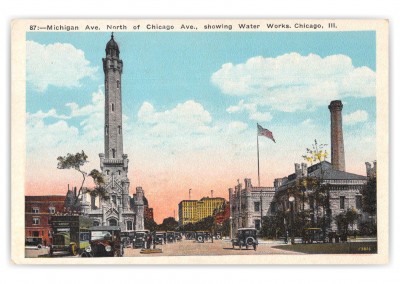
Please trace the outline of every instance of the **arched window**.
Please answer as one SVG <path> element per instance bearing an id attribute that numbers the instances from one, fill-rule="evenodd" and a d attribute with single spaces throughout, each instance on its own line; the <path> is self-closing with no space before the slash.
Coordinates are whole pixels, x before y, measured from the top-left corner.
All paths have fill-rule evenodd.
<path id="1" fill-rule="evenodd" d="M 108 125 L 106 125 L 105 128 L 105 134 L 108 135 Z"/>
<path id="2" fill-rule="evenodd" d="M 128 231 L 132 231 L 133 229 L 133 225 L 132 221 L 127 221 L 126 224 L 126 228 Z"/>
<path id="3" fill-rule="evenodd" d="M 119 90 L 120 86 L 120 82 L 121 81 L 117 80 L 117 87 Z"/>
<path id="4" fill-rule="evenodd" d="M 121 126 L 118 126 L 118 134 L 121 134 Z"/>
<path id="5" fill-rule="evenodd" d="M 98 221 L 93 221 L 93 226 L 100 226 L 100 222 Z"/>
<path id="6" fill-rule="evenodd" d="M 115 158 L 116 151 L 114 150 L 116 149 L 112 149 L 112 157 Z"/>
<path id="7" fill-rule="evenodd" d="M 109 170 L 106 170 L 106 175 L 109 175 Z"/>
<path id="8" fill-rule="evenodd" d="M 114 111 L 114 103 L 111 103 L 111 110 Z"/>
<path id="9" fill-rule="evenodd" d="M 118 175 L 121 175 L 121 171 L 119 169 L 118 171 Z"/>
<path id="10" fill-rule="evenodd" d="M 110 219 L 109 222 L 109 226 L 117 226 L 117 220 L 113 219 Z"/>

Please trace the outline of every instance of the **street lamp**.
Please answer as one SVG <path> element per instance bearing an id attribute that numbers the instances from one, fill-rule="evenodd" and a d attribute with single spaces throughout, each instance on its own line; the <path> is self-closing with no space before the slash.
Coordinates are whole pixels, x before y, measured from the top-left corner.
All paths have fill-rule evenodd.
<path id="1" fill-rule="evenodd" d="M 290 207 L 290 228 L 291 240 L 291 244 L 293 244 L 295 243 L 294 238 L 294 228 L 293 230 L 294 224 L 294 211 L 293 209 L 295 198 L 292 196 L 289 197 Z"/>

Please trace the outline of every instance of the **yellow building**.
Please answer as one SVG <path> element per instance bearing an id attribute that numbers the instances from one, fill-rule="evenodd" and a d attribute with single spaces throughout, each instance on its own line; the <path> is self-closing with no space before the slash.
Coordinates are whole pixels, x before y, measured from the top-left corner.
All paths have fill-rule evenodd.
<path id="1" fill-rule="evenodd" d="M 222 207 L 222 205 L 227 201 L 223 198 L 217 197 L 213 198 L 205 197 L 199 200 L 182 200 L 179 204 L 179 225 L 184 225 L 190 223 L 195 223 L 207 217 L 214 215 L 216 209 L 218 212 Z"/>

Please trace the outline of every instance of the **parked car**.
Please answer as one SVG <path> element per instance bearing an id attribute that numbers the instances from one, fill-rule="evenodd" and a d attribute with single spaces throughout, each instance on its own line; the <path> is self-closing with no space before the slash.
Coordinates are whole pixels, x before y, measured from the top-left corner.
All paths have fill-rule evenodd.
<path id="1" fill-rule="evenodd" d="M 236 238 L 232 239 L 232 246 L 233 250 L 237 245 L 241 250 L 243 246 L 247 249 L 252 246 L 254 250 L 256 250 L 258 245 L 257 232 L 258 231 L 254 228 L 240 228 L 238 230 Z"/>
<path id="2" fill-rule="evenodd" d="M 182 233 L 180 232 L 175 232 L 174 235 L 175 233 L 175 238 L 177 241 L 181 241 L 182 239 Z"/>
<path id="3" fill-rule="evenodd" d="M 164 232 L 156 232 L 155 235 L 155 237 L 154 241 L 156 245 L 163 244 L 165 239 L 166 239 L 166 233 Z"/>
<path id="4" fill-rule="evenodd" d="M 167 241 L 168 243 L 172 243 L 176 241 L 175 237 L 175 233 L 173 232 L 167 232 L 166 235 Z"/>
<path id="5" fill-rule="evenodd" d="M 89 228 L 90 234 L 89 246 L 87 246 L 81 256 L 84 257 L 122 257 L 124 252 L 123 251 L 123 245 L 121 241 L 121 231 L 120 227 L 116 226 L 98 226 Z"/>
<path id="6" fill-rule="evenodd" d="M 132 248 L 145 248 L 147 237 L 147 236 L 149 233 L 149 231 L 148 230 L 144 230 L 142 231 L 136 231 L 134 235 L 133 240 L 132 239 L 133 244 Z"/>
<path id="7" fill-rule="evenodd" d="M 318 242 L 323 243 L 328 242 L 328 236 L 324 236 L 323 230 L 320 228 L 304 228 L 302 234 L 302 243 L 305 244 L 311 244 L 315 242 L 318 243 Z"/>
<path id="8" fill-rule="evenodd" d="M 42 238 L 38 237 L 27 237 L 25 243 L 25 247 L 30 248 L 41 249 L 43 245 Z"/>
<path id="9" fill-rule="evenodd" d="M 213 241 L 212 234 L 210 232 L 204 231 L 200 231 L 196 232 L 195 240 L 198 242 L 203 243 L 206 241 Z"/>
<path id="10" fill-rule="evenodd" d="M 189 231 L 185 233 L 185 239 L 188 240 L 194 240 L 196 236 L 196 233 L 191 231 Z"/>

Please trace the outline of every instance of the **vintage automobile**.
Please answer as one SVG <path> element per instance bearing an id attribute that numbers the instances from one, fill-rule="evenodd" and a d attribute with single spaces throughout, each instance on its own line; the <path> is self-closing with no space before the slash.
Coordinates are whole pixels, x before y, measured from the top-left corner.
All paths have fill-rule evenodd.
<path id="1" fill-rule="evenodd" d="M 90 227 L 89 229 L 90 235 L 89 246 L 86 247 L 84 252 L 80 255 L 83 257 L 122 257 L 124 253 L 123 249 L 123 245 L 121 241 L 121 231 L 120 227 L 116 226 L 97 226 L 95 227 Z"/>
<path id="2" fill-rule="evenodd" d="M 304 228 L 302 234 L 302 243 L 305 244 L 311 244 L 315 242 L 318 243 L 323 243 L 328 242 L 328 236 L 324 236 L 323 230 L 320 228 Z"/>
<path id="3" fill-rule="evenodd" d="M 175 233 L 173 232 L 166 232 L 166 238 L 168 243 L 172 243 L 176 241 L 175 237 Z"/>
<path id="4" fill-rule="evenodd" d="M 188 240 L 194 240 L 196 236 L 196 233 L 191 231 L 189 231 L 185 233 L 185 239 Z"/>
<path id="5" fill-rule="evenodd" d="M 174 235 L 175 233 L 175 237 L 176 241 L 181 241 L 182 239 L 182 233 L 180 232 L 175 232 Z"/>
<path id="6" fill-rule="evenodd" d="M 222 239 L 222 233 L 220 232 L 216 232 L 214 236 L 215 239 L 218 240 Z"/>
<path id="7" fill-rule="evenodd" d="M 43 245 L 42 238 L 38 237 L 27 237 L 25 241 L 25 247 L 28 248 L 41 249 Z"/>
<path id="8" fill-rule="evenodd" d="M 197 242 L 204 243 L 206 241 L 213 241 L 213 238 L 211 233 L 206 231 L 197 231 L 196 234 L 195 239 Z"/>
<path id="9" fill-rule="evenodd" d="M 240 228 L 238 230 L 236 238 L 232 239 L 232 246 L 233 250 L 237 245 L 241 250 L 243 246 L 247 249 L 252 246 L 254 250 L 256 250 L 258 245 L 257 232 L 258 231 L 254 228 Z"/>
<path id="10" fill-rule="evenodd" d="M 154 239 L 154 243 L 157 245 L 165 243 L 166 237 L 166 233 L 164 232 L 156 232 L 155 235 Z"/>
<path id="11" fill-rule="evenodd" d="M 132 248 L 145 248 L 146 244 L 147 234 L 148 236 L 149 232 L 148 230 L 145 230 L 141 231 L 136 231 L 133 238 L 132 242 L 133 244 Z"/>

